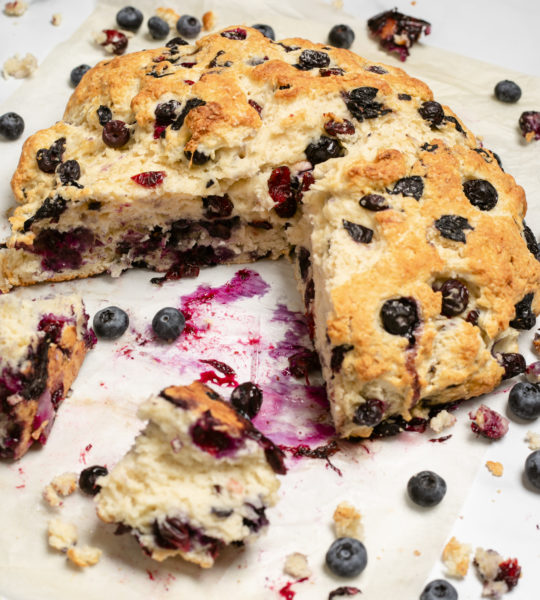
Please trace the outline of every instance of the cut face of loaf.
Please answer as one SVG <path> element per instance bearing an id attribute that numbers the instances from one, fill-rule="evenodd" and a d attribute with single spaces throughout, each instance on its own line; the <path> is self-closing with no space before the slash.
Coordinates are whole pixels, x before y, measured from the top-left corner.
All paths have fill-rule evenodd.
<path id="1" fill-rule="evenodd" d="M 13 232 L 0 256 L 2 288 L 109 272 L 114 275 L 132 266 L 148 266 L 171 279 L 195 275 L 201 265 L 243 262 L 293 252 L 310 328 L 322 364 L 336 427 L 342 437 L 396 432 L 414 417 L 425 418 L 433 406 L 485 393 L 525 367 L 517 347 L 517 331 L 533 327 L 539 307 L 540 257 L 536 240 L 523 221 L 526 207 L 524 192 L 449 108 L 435 102 L 428 87 L 399 69 L 370 62 L 348 51 L 296 39 L 273 42 L 251 28 L 231 27 L 187 45 L 175 44 L 104 61 L 86 74 L 69 101 L 63 121 L 27 139 L 12 185 L 19 206 L 11 219 Z"/>
<path id="2" fill-rule="evenodd" d="M 268 524 L 265 510 L 276 503 L 279 483 L 275 473 L 285 474 L 282 452 L 214 392 L 203 384 L 196 382 L 188 386 L 167 388 L 141 405 L 139 416 L 148 422 L 131 449 L 109 474 L 98 480 L 101 490 L 97 498 L 97 511 L 100 518 L 107 522 L 117 523 L 136 537 L 144 551 L 158 562 L 176 555 L 206 568 L 211 567 L 220 550 L 227 545 L 241 546 L 255 538 Z"/>
<path id="3" fill-rule="evenodd" d="M 78 372 L 87 351 L 95 342 L 94 333 L 86 327 L 88 319 L 81 297 L 74 295 L 28 301 L 23 299 L 15 292 L 0 298 L 0 458 L 19 459 L 35 441 L 44 445 L 51 430 L 59 406 L 66 396 Z"/>

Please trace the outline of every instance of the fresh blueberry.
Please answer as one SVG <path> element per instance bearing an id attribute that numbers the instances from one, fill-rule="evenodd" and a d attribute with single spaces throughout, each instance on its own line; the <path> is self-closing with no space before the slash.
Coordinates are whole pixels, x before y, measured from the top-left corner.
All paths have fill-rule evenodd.
<path id="1" fill-rule="evenodd" d="M 521 89 L 515 82 L 508 80 L 503 80 L 496 84 L 494 91 L 496 98 L 500 101 L 507 103 L 514 103 L 518 101 L 521 97 L 522 93 Z"/>
<path id="2" fill-rule="evenodd" d="M 126 312 L 115 306 L 109 306 L 108 308 L 102 309 L 95 314 L 93 321 L 93 327 L 97 336 L 104 339 L 113 340 L 118 338 L 124 334 L 128 327 L 129 323 L 129 318 Z"/>
<path id="3" fill-rule="evenodd" d="M 172 342 L 177 339 L 184 329 L 185 325 L 185 319 L 183 314 L 175 308 L 171 307 L 167 307 L 158 311 L 155 315 L 152 321 L 152 327 L 156 335 L 161 339 L 168 342 Z"/>
<path id="4" fill-rule="evenodd" d="M 236 387 L 231 394 L 230 401 L 234 408 L 242 415 L 250 419 L 254 418 L 258 413 L 262 404 L 262 391 L 257 385 L 251 382 L 245 382 Z"/>
<path id="5" fill-rule="evenodd" d="M 326 554 L 326 563 L 331 572 L 341 577 L 354 577 L 360 574 L 365 568 L 367 564 L 367 552 L 363 543 L 356 539 L 347 537 L 343 537 L 335 540 L 331 545 Z"/>
<path id="6" fill-rule="evenodd" d="M 70 75 L 70 79 L 72 84 L 76 87 L 80 82 L 84 74 L 92 68 L 86 64 L 82 64 L 72 69 Z"/>
<path id="7" fill-rule="evenodd" d="M 432 581 L 426 585 L 420 597 L 420 600 L 458 600 L 458 595 L 456 589 L 448 581 L 440 579 Z"/>
<path id="8" fill-rule="evenodd" d="M 201 29 L 201 23 L 196 17 L 189 15 L 182 15 L 178 20 L 176 24 L 176 28 L 179 34 L 189 39 L 195 38 L 200 33 Z"/>
<path id="9" fill-rule="evenodd" d="M 354 41 L 355 37 L 355 34 L 351 27 L 345 24 L 334 25 L 330 31 L 328 37 L 329 43 L 333 46 L 338 48 L 342 48 L 349 49 Z"/>
<path id="10" fill-rule="evenodd" d="M 15 140 L 19 138 L 23 132 L 24 128 L 24 120 L 17 113 L 9 112 L 0 116 L 0 135 L 9 140 Z"/>
<path id="11" fill-rule="evenodd" d="M 264 24 L 255 24 L 251 27 L 257 30 L 261 33 L 266 37 L 272 40 L 275 40 L 275 33 L 272 27 L 268 25 Z"/>
<path id="12" fill-rule="evenodd" d="M 116 20 L 118 25 L 122 28 L 130 31 L 135 32 L 139 29 L 143 21 L 143 15 L 141 11 L 136 8 L 132 6 L 126 6 L 119 11 L 116 16 Z"/>
<path id="13" fill-rule="evenodd" d="M 529 455 L 526 460 L 525 465 L 525 472 L 528 479 L 531 484 L 536 488 L 540 489 L 540 450 L 536 450 Z"/>
<path id="14" fill-rule="evenodd" d="M 535 384 L 527 382 L 519 382 L 514 385 L 510 392 L 508 402 L 513 413 L 520 418 L 528 420 L 534 420 L 540 416 L 540 389 Z"/>
<path id="15" fill-rule="evenodd" d="M 99 477 L 107 475 L 108 471 L 106 467 L 95 465 L 85 469 L 80 473 L 79 480 L 79 488 L 86 494 L 94 496 L 98 494 L 101 489 L 101 487 L 95 483 Z"/>
<path id="16" fill-rule="evenodd" d="M 148 26 L 149 32 L 153 39 L 160 40 L 165 39 L 169 35 L 170 27 L 166 21 L 157 16 L 152 16 L 148 21 Z"/>
<path id="17" fill-rule="evenodd" d="M 410 478 L 407 487 L 408 495 L 413 502 L 423 507 L 431 507 L 440 503 L 446 493 L 447 488 L 446 483 L 439 475 L 431 471 L 422 471 Z"/>

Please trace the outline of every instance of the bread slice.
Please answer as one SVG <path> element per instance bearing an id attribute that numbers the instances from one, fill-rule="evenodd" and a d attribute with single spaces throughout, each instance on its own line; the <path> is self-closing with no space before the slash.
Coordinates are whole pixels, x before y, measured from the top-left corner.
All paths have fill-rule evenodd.
<path id="1" fill-rule="evenodd" d="M 170 279 L 195 275 L 201 265 L 243 262 L 293 253 L 311 334 L 321 359 L 336 428 L 341 436 L 366 436 L 397 432 L 415 418 L 426 419 L 434 406 L 482 394 L 525 368 L 517 344 L 518 330 L 533 328 L 539 308 L 540 256 L 536 239 L 523 221 L 526 205 L 523 189 L 502 169 L 497 156 L 486 148 L 448 108 L 435 101 L 429 87 L 398 69 L 369 61 L 349 51 L 294 38 L 275 43 L 251 28 L 230 27 L 187 45 L 174 44 L 104 61 L 86 74 L 70 99 L 63 120 L 27 139 L 12 185 L 19 205 L 11 219 L 13 232 L 0 256 L 1 289 L 43 281 L 57 281 L 107 272 L 115 275 L 132 266 L 148 266 Z"/>
<path id="2" fill-rule="evenodd" d="M 144 551 L 159 562 L 175 555 L 206 568 L 211 567 L 220 550 L 227 545 L 240 546 L 256 537 L 267 525 L 266 509 L 276 503 L 279 484 L 276 474 L 286 473 L 281 450 L 207 386 L 198 381 L 188 386 L 169 387 L 145 402 L 139 410 L 139 417 L 149 421 L 131 449 L 116 465 L 108 475 L 99 478 L 100 491 L 96 498 L 98 515 L 104 521 L 118 524 L 123 532 L 130 531 L 137 539 Z"/>
<path id="3" fill-rule="evenodd" d="M 51 430 L 59 406 L 64 399 L 77 375 L 87 351 L 95 344 L 95 335 L 87 326 L 88 317 L 81 298 L 76 295 L 30 300 L 23 299 L 15 292 L 0 298 L 0 458 L 19 459 L 35 441 L 44 445 Z"/>

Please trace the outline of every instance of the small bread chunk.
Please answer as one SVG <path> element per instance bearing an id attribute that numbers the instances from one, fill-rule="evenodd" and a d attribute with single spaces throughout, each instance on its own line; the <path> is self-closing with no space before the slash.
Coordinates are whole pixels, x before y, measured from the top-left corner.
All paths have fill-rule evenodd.
<path id="1" fill-rule="evenodd" d="M 501 477 L 503 475 L 504 469 L 502 463 L 498 462 L 491 461 L 487 461 L 486 466 L 493 476 L 497 477 Z"/>
<path id="2" fill-rule="evenodd" d="M 176 30 L 176 24 L 180 16 L 174 9 L 165 7 L 158 7 L 156 10 L 156 15 L 166 22 L 172 30 Z"/>
<path id="3" fill-rule="evenodd" d="M 8 16 L 21 16 L 27 11 L 28 7 L 27 3 L 22 0 L 15 1 L 6 3 L 4 9 L 4 14 Z"/>
<path id="4" fill-rule="evenodd" d="M 60 13 L 54 13 L 51 18 L 51 24 L 54 26 L 60 26 L 62 22 L 62 14 Z"/>
<path id="5" fill-rule="evenodd" d="M 540 449 L 540 433 L 537 433 L 532 431 L 528 431 L 525 439 L 528 444 L 529 449 L 534 451 Z"/>
<path id="6" fill-rule="evenodd" d="M 473 562 L 483 582 L 483 586 L 482 597 L 497 598 L 514 588 L 518 583 L 521 573 L 521 568 L 516 559 L 505 559 L 497 552 L 491 549 L 485 550 L 479 547 L 476 550 Z"/>
<path id="7" fill-rule="evenodd" d="M 311 576 L 312 572 L 308 564 L 307 558 L 303 553 L 294 552 L 287 556 L 284 565 L 284 573 L 296 579 L 303 579 Z"/>
<path id="8" fill-rule="evenodd" d="M 62 505 L 61 497 L 65 497 L 71 495 L 77 487 L 77 473 L 67 472 L 55 477 L 43 490 L 43 497 L 50 506 L 56 507 Z"/>
<path id="9" fill-rule="evenodd" d="M 435 416 L 430 420 L 429 425 L 432 430 L 436 433 L 441 433 L 442 431 L 451 427 L 456 423 L 457 418 L 446 410 L 442 410 Z"/>
<path id="10" fill-rule="evenodd" d="M 216 22 L 216 17 L 214 12 L 213 11 L 209 11 L 205 13 L 204 13 L 202 17 L 202 23 L 204 31 L 208 31 L 212 30 L 215 26 Z"/>
<path id="11" fill-rule="evenodd" d="M 211 567 L 220 550 L 226 545 L 240 546 L 252 540 L 269 523 L 264 511 L 277 502 L 277 491 L 280 485 L 275 473 L 284 474 L 283 452 L 254 427 L 249 420 L 239 415 L 230 404 L 226 403 L 210 388 L 198 381 L 188 386 L 170 387 L 143 403 L 139 410 L 139 418 L 149 421 L 131 449 L 107 475 L 98 479 L 101 490 L 96 498 L 98 515 L 103 521 L 121 524 L 124 531 L 131 531 L 147 554 L 159 562 L 171 556 L 180 556 L 205 568 Z"/>
<path id="12" fill-rule="evenodd" d="M 81 547 L 73 546 L 67 550 L 67 558 L 76 565 L 80 567 L 85 567 L 92 566 L 98 563 L 102 555 L 102 550 L 96 547 L 86 546 Z"/>
<path id="13" fill-rule="evenodd" d="M 470 544 L 465 544 L 460 542 L 454 537 L 452 537 L 444 548 L 442 556 L 442 560 L 446 568 L 446 575 L 450 577 L 459 578 L 463 578 L 467 574 L 472 552 L 472 548 Z"/>
<path id="14" fill-rule="evenodd" d="M 58 518 L 56 518 L 49 521 L 48 526 L 48 540 L 49 546 L 63 552 L 67 552 L 67 550 L 77 542 L 77 529 L 75 525 L 69 522 L 64 521 Z"/>
<path id="15" fill-rule="evenodd" d="M 16 54 L 5 61 L 3 67 L 3 74 L 4 78 L 13 77 L 19 79 L 28 77 L 34 73 L 38 65 L 36 57 L 32 53 L 28 53 L 22 58 L 17 54 Z"/>
<path id="16" fill-rule="evenodd" d="M 363 526 L 361 520 L 361 515 L 352 504 L 345 501 L 339 504 L 336 508 L 333 517 L 336 536 L 337 538 L 346 537 L 351 537 L 362 541 L 364 536 Z"/>
<path id="17" fill-rule="evenodd" d="M 33 443 L 45 444 L 60 406 L 76 377 L 87 351 L 95 343 L 95 335 L 87 327 L 88 318 L 81 297 L 77 295 L 57 295 L 53 297 L 32 300 L 21 298 L 20 293 L 0 295 L 0 363 L 2 372 L 0 386 L 0 458 L 20 459 Z M 66 481 L 60 480 L 55 483 L 59 490 L 69 489 L 73 484 L 68 476 Z M 47 491 L 47 498 L 54 500 L 52 491 Z M 5 386 L 4 381 L 17 382 Z"/>

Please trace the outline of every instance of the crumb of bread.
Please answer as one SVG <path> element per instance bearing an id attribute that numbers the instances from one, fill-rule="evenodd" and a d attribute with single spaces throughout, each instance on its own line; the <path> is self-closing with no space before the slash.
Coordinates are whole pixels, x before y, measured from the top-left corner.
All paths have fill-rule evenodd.
<path id="1" fill-rule="evenodd" d="M 28 53 L 23 57 L 21 57 L 17 54 L 9 58 L 4 62 L 2 71 L 3 75 L 6 79 L 10 76 L 19 79 L 28 77 L 34 73 L 38 65 L 36 57 L 30 53 Z"/>
<path id="2" fill-rule="evenodd" d="M 443 549 L 442 560 L 446 568 L 446 572 L 447 576 L 457 578 L 463 578 L 467 574 L 469 566 L 472 549 L 471 545 L 459 542 L 455 537 L 452 537 Z"/>
<path id="3" fill-rule="evenodd" d="M 71 495 L 77 487 L 77 473 L 67 472 L 55 477 L 43 490 L 43 498 L 51 507 L 59 507 L 62 503 L 61 497 L 65 497 Z"/>
<path id="4" fill-rule="evenodd" d="M 533 347 L 534 351 L 538 354 L 540 354 L 540 331 L 538 332 L 536 332 L 533 341 Z"/>
<path id="5" fill-rule="evenodd" d="M 171 29 L 176 29 L 176 24 L 180 16 L 174 9 L 170 8 L 162 7 L 158 7 L 156 10 L 156 15 L 165 21 L 169 25 Z"/>
<path id="6" fill-rule="evenodd" d="M 311 577 L 312 572 L 308 564 L 307 557 L 303 554 L 296 552 L 287 555 L 283 569 L 284 573 L 296 579 L 301 579 Z"/>
<path id="7" fill-rule="evenodd" d="M 22 0 L 17 0 L 19 1 L 7 2 L 4 7 L 4 13 L 8 16 L 22 16 L 26 11 L 28 7 L 27 3 Z"/>
<path id="8" fill-rule="evenodd" d="M 450 413 L 446 410 L 442 410 L 435 416 L 430 420 L 429 424 L 432 430 L 437 433 L 441 433 L 442 431 L 451 427 L 455 424 L 457 420 L 455 416 Z"/>
<path id="9" fill-rule="evenodd" d="M 85 567 L 92 566 L 98 563 L 102 555 L 102 551 L 98 548 L 89 546 L 78 547 L 74 546 L 67 550 L 67 558 L 76 565 L 80 567 Z"/>
<path id="10" fill-rule="evenodd" d="M 344 5 L 344 4 L 343 0 L 332 0 L 332 5 L 335 9 L 340 10 L 342 10 Z"/>
<path id="11" fill-rule="evenodd" d="M 52 486 L 51 484 L 48 484 L 43 490 L 42 494 L 43 498 L 49 506 L 54 507 L 59 507 L 62 503 L 61 498 Z"/>
<path id="12" fill-rule="evenodd" d="M 204 13 L 202 17 L 202 22 L 204 31 L 209 31 L 213 29 L 215 27 L 216 21 L 216 17 L 214 12 L 213 11 L 209 11 L 205 13 Z"/>
<path id="13" fill-rule="evenodd" d="M 53 478 L 50 484 L 57 493 L 63 497 L 71 495 L 77 488 L 78 480 L 77 474 L 73 472 L 67 472 Z"/>
<path id="14" fill-rule="evenodd" d="M 525 439 L 528 444 L 529 449 L 534 451 L 540 449 L 540 433 L 536 433 L 532 431 L 529 430 L 526 435 Z"/>
<path id="15" fill-rule="evenodd" d="M 473 562 L 483 583 L 482 597 L 498 598 L 512 589 L 516 586 L 521 575 L 521 568 L 516 558 L 506 560 L 497 552 L 491 549 L 485 550 L 479 546 L 476 550 Z"/>
<path id="16" fill-rule="evenodd" d="M 415 549 L 413 552 L 414 555 L 418 557 L 419 556 L 421 556 L 421 552 L 419 550 Z"/>
<path id="17" fill-rule="evenodd" d="M 51 18 L 51 24 L 54 26 L 60 26 L 62 22 L 62 14 L 58 13 L 54 13 Z"/>
<path id="18" fill-rule="evenodd" d="M 48 540 L 49 546 L 58 550 L 65 552 L 77 542 L 77 529 L 75 525 L 57 518 L 56 518 L 49 521 L 48 526 Z"/>
<path id="19" fill-rule="evenodd" d="M 502 463 L 498 462 L 491 461 L 487 461 L 486 466 L 491 473 L 496 477 L 501 477 L 503 474 L 504 469 Z"/>
<path id="20" fill-rule="evenodd" d="M 335 509 L 333 517 L 336 537 L 351 537 L 360 540 L 362 540 L 364 536 L 363 526 L 361 520 L 361 515 L 354 506 L 349 503 L 344 501 L 339 504 Z"/>

